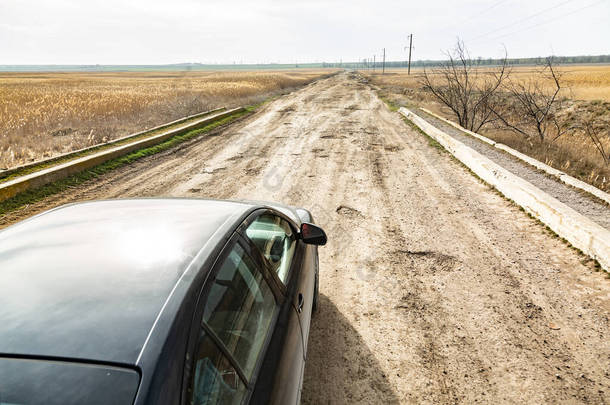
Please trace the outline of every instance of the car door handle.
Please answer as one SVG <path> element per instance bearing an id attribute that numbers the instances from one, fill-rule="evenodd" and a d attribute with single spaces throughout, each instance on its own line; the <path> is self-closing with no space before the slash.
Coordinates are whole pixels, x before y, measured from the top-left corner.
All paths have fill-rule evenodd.
<path id="1" fill-rule="evenodd" d="M 302 294 L 300 293 L 299 292 L 298 297 L 297 312 L 300 313 L 301 313 L 304 305 L 304 298 Z"/>

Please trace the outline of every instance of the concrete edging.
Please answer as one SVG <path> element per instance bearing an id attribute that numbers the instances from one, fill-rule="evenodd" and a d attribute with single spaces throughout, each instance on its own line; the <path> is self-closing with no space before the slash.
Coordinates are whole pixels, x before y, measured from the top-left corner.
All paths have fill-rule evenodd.
<path id="1" fill-rule="evenodd" d="M 522 207 L 529 213 L 545 224 L 560 236 L 564 238 L 574 246 L 598 261 L 604 269 L 610 270 L 610 231 L 604 228 L 538 188 L 500 166 L 481 154 L 450 136 L 407 109 L 403 107 L 398 111 L 434 139 L 483 180 L 494 187 L 504 195 Z"/>
<path id="2" fill-rule="evenodd" d="M 48 158 L 36 161 L 4 170 L 0 170 L 0 176 L 4 178 L 16 172 L 36 166 L 53 162 L 91 150 L 101 147 L 112 145 L 120 142 L 146 134 L 146 133 L 158 130 L 187 121 L 188 120 L 209 115 L 221 111 L 226 110 L 226 107 L 221 107 L 188 116 L 169 122 L 141 131 L 118 138 L 112 140 L 104 143 L 98 144 L 72 151 Z"/>
<path id="3" fill-rule="evenodd" d="M 233 109 L 221 112 L 201 119 L 181 127 L 147 138 L 96 153 L 26 175 L 17 178 L 0 184 L 0 201 L 3 201 L 29 189 L 40 187 L 47 184 L 94 167 L 98 165 L 140 149 L 146 148 L 187 132 L 222 119 L 236 113 L 244 111 L 244 107 L 239 107 Z"/>
<path id="4" fill-rule="evenodd" d="M 478 139 L 506 152 L 519 159 L 557 178 L 564 183 L 587 192 L 604 201 L 610 205 L 610 194 L 607 193 L 589 184 L 571 176 L 563 172 L 505 145 L 494 141 L 481 135 L 466 129 L 462 127 L 458 124 L 443 117 L 425 108 L 420 108 L 421 110 L 446 123 Z"/>

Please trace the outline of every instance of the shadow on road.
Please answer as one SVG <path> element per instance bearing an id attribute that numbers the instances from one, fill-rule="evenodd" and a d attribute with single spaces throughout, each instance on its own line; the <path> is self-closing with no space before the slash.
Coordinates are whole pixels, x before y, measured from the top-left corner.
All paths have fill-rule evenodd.
<path id="1" fill-rule="evenodd" d="M 309 338 L 308 351 L 302 395 L 302 403 L 309 404 L 375 403 L 394 404 L 399 403 L 391 385 L 376 359 L 360 335 L 329 298 L 321 294 L 319 298 L 319 305 L 318 310 L 313 319 Z"/>

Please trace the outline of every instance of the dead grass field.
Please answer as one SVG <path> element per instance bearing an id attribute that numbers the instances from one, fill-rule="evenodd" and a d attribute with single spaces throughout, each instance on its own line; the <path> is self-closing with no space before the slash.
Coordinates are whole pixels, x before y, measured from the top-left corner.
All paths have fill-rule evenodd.
<path id="1" fill-rule="evenodd" d="M 528 140 L 516 133 L 497 126 L 488 126 L 479 131 L 483 135 L 516 149 L 606 191 L 610 191 L 610 168 L 605 162 L 591 141 L 579 131 L 572 131 L 553 142 L 541 143 L 535 140 Z M 563 85 L 567 86 L 560 94 L 568 100 L 564 113 L 567 119 L 576 119 L 585 114 L 594 114 L 610 126 L 610 65 L 590 65 L 574 66 L 559 66 Z M 398 104 L 406 106 L 423 106 L 451 120 L 456 120 L 451 111 L 421 89 L 420 79 L 423 69 L 412 69 L 410 77 L 405 69 L 387 70 L 385 75 L 365 71 L 361 72 L 380 88 L 380 95 Z M 513 79 L 528 80 L 537 70 L 533 67 L 515 67 L 511 72 Z M 606 138 L 604 142 L 606 150 L 610 150 L 610 139 Z"/>
<path id="2" fill-rule="evenodd" d="M 562 83 L 567 87 L 563 92 L 563 96 L 576 100 L 589 101 L 601 101 L 610 102 L 610 65 L 579 65 L 573 66 L 560 66 L 557 70 L 561 73 Z M 406 69 L 395 69 L 387 70 L 385 75 L 381 75 L 378 70 L 374 75 L 369 71 L 363 71 L 364 74 L 374 77 L 377 84 L 382 84 L 386 86 L 399 86 L 408 89 L 418 90 L 420 87 L 418 80 L 423 71 L 421 68 L 411 69 L 411 75 L 407 75 Z M 536 72 L 536 68 L 531 66 L 525 66 L 521 67 L 514 67 L 511 73 L 514 78 L 526 80 Z"/>
<path id="3" fill-rule="evenodd" d="M 232 72 L 156 72 L 68 73 L 0 73 L 0 168 L 14 167 L 27 162 L 53 156 L 116 138 L 195 113 L 222 106 L 228 107 L 256 103 L 270 96 L 305 84 L 330 72 L 329 70 L 296 70 L 290 71 Z"/>

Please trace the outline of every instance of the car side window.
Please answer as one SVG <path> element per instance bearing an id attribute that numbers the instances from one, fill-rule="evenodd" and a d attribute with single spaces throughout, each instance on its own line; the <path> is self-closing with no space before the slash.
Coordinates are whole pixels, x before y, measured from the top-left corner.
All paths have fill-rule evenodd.
<path id="1" fill-rule="evenodd" d="M 270 214 L 263 214 L 251 223 L 246 230 L 246 235 L 254 244 L 266 259 L 283 283 L 286 284 L 288 280 L 290 266 L 293 258 L 296 242 L 296 237 L 293 232 L 291 227 L 287 221 L 278 216 Z"/>
<path id="2" fill-rule="evenodd" d="M 222 353 L 210 337 L 204 332 L 202 332 L 198 345 L 193 376 L 189 391 L 190 399 L 188 403 L 192 405 L 225 404 L 240 404 L 247 392 L 246 386 L 231 363 Z"/>
<path id="3" fill-rule="evenodd" d="M 263 277 L 262 271 L 239 244 L 236 244 L 225 259 L 209 291 L 204 309 L 203 321 L 214 335 L 221 341 L 243 372 L 246 378 L 250 381 L 262 351 L 273 320 L 278 308 L 273 292 Z"/>

